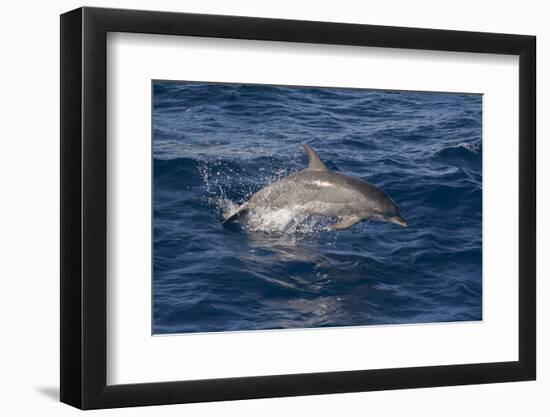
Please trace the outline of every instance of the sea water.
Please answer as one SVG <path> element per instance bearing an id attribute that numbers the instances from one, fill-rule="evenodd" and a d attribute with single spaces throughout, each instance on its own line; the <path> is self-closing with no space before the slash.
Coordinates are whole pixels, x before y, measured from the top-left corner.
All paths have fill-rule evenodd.
<path id="1" fill-rule="evenodd" d="M 153 330 L 154 334 L 463 321 L 482 320 L 482 95 L 468 94 L 153 81 L 153 152 L 154 156 L 153 225 Z M 384 189 L 399 206 L 410 227 L 403 228 L 394 224 L 368 221 L 342 231 L 329 231 L 330 219 L 313 218 L 288 210 L 260 213 L 224 227 L 222 218 L 267 184 L 307 167 L 307 158 L 299 144 L 309 143 L 330 169 L 366 180 Z"/>

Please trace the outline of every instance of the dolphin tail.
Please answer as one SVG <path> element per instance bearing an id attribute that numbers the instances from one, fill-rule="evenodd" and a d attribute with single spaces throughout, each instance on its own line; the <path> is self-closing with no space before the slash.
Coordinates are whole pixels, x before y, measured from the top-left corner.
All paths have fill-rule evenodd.
<path id="1" fill-rule="evenodd" d="M 223 220 L 222 224 L 226 224 L 232 222 L 248 212 L 248 208 L 243 205 L 242 205 L 233 213 L 229 215 Z"/>
<path id="2" fill-rule="evenodd" d="M 310 170 L 323 171 L 328 171 L 328 169 L 322 161 L 316 151 L 307 144 L 302 144 L 302 146 L 308 155 L 309 161 L 308 169 Z"/>

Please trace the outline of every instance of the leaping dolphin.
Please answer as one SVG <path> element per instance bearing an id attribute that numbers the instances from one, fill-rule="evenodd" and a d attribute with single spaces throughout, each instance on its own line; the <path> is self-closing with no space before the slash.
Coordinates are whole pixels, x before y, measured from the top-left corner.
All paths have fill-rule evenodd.
<path id="1" fill-rule="evenodd" d="M 340 220 L 329 227 L 337 230 L 346 229 L 364 220 L 375 220 L 391 222 L 406 228 L 407 223 L 400 213 L 399 207 L 395 203 L 383 190 L 366 181 L 343 174 L 329 170 L 321 160 L 317 153 L 307 144 L 302 144 L 309 158 L 309 164 L 307 168 L 270 184 L 258 191 L 246 202 L 224 219 L 223 223 L 229 223 L 250 212 L 258 210 L 270 210 L 291 209 L 303 214 L 337 218 Z"/>

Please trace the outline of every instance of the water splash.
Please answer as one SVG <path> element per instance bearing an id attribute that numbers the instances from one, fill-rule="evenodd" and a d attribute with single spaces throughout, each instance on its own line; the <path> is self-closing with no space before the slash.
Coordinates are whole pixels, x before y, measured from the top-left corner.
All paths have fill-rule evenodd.
<path id="1" fill-rule="evenodd" d="M 292 206 L 292 207 L 281 209 L 272 209 L 266 208 L 250 212 L 245 218 L 245 228 L 249 231 L 255 232 L 276 233 L 287 235 L 292 235 L 298 238 L 314 237 L 325 231 L 331 230 L 329 229 L 330 220 L 319 216 L 312 216 L 303 214 L 303 208 L 299 206 Z"/>
<path id="2" fill-rule="evenodd" d="M 198 166 L 199 173 L 206 195 L 202 201 L 211 208 L 220 221 L 234 214 L 242 203 L 248 200 L 259 188 L 250 183 L 250 179 L 245 177 L 246 174 L 230 167 L 227 163 L 219 160 L 204 161 Z M 306 208 L 298 206 L 293 206 L 284 209 L 276 208 L 263 208 L 259 210 L 252 210 L 238 220 L 240 226 L 246 231 L 293 236 L 299 239 L 316 236 L 323 232 L 330 230 L 330 225 L 334 220 L 323 217 L 303 214 Z M 264 166 L 259 177 L 254 178 L 260 184 L 267 185 L 289 174 L 293 169 L 269 166 Z"/>

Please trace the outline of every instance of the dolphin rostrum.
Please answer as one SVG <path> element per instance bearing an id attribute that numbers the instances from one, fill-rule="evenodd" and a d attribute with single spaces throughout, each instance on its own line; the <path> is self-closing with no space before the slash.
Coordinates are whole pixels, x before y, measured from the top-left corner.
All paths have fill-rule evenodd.
<path id="1" fill-rule="evenodd" d="M 229 223 L 250 212 L 258 210 L 274 210 L 291 209 L 302 214 L 338 218 L 339 221 L 331 225 L 330 229 L 346 229 L 364 220 L 375 220 L 391 222 L 406 228 L 407 223 L 400 213 L 399 207 L 395 203 L 383 190 L 366 181 L 353 177 L 329 170 L 321 160 L 316 152 L 308 144 L 302 144 L 309 158 L 309 164 L 307 168 L 270 184 L 258 191 L 235 211 L 225 218 L 224 223 Z"/>

